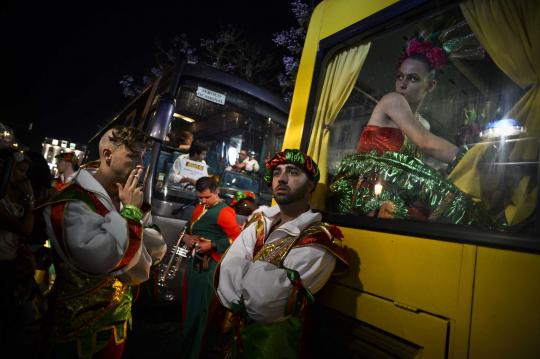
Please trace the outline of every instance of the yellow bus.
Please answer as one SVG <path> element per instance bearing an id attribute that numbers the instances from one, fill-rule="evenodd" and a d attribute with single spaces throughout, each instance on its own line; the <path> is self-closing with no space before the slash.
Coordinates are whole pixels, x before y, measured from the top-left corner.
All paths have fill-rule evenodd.
<path id="1" fill-rule="evenodd" d="M 320 355 L 331 357 L 494 358 L 540 358 L 540 221 L 538 200 L 540 113 L 540 10 L 539 1 L 471 0 L 467 1 L 323 0 L 315 8 L 310 21 L 298 71 L 283 148 L 299 148 L 312 156 L 321 167 L 321 181 L 314 196 L 314 206 L 322 211 L 326 220 L 341 226 L 351 267 L 348 275 L 334 278 L 317 297 L 324 310 L 318 324 Z M 394 207 L 403 194 L 420 197 L 428 192 L 432 203 L 423 219 L 406 214 L 383 218 L 377 215 L 382 205 L 369 212 L 357 204 L 360 196 L 374 189 L 350 184 L 348 195 L 336 194 L 336 182 L 344 177 L 344 162 L 358 157 L 357 146 L 361 134 L 382 96 L 395 91 L 396 67 L 407 43 L 423 36 L 444 49 L 447 62 L 438 75 L 435 89 L 428 94 L 419 112 L 432 133 L 468 151 L 460 151 L 462 158 L 453 162 L 454 168 L 423 154 L 419 160 L 424 172 L 435 179 L 431 188 L 422 187 L 422 176 L 415 172 L 417 184 L 400 192 L 394 186 Z M 492 223 L 471 220 L 470 208 L 480 208 Z M 447 211 L 459 201 L 468 205 L 459 218 Z M 437 198 L 442 186 L 453 192 L 453 197 Z M 408 169 L 393 167 L 402 176 Z M 395 172 L 386 171 L 386 180 Z"/>

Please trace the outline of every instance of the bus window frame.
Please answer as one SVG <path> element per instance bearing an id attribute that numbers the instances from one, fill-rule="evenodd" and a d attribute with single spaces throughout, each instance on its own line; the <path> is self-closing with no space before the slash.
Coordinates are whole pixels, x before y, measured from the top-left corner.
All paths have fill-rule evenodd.
<path id="1" fill-rule="evenodd" d="M 400 1 L 325 38 L 319 40 L 318 50 L 316 55 L 305 120 L 301 140 L 300 149 L 307 152 L 315 118 L 317 104 L 323 83 L 326 66 L 333 55 L 350 45 L 368 41 L 390 31 L 394 31 L 411 23 L 433 17 L 459 6 L 459 2 L 446 1 L 411 0 L 413 1 Z M 536 239 L 540 236 L 540 196 L 539 194 L 535 211 L 536 220 L 533 234 L 519 234 L 508 232 L 487 231 L 464 225 L 448 224 L 432 222 L 426 227 L 426 222 L 410 220 L 389 220 L 366 217 L 349 214 L 340 214 L 322 211 L 323 219 L 328 222 L 344 227 L 405 235 L 429 239 L 507 249 L 521 252 L 540 253 L 540 240 Z M 538 166 L 538 175 L 540 180 L 540 166 Z"/>

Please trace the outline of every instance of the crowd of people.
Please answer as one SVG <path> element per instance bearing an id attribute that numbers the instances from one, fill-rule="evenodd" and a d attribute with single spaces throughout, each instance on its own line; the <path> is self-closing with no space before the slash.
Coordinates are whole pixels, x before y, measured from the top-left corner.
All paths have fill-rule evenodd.
<path id="1" fill-rule="evenodd" d="M 2 178 L 2 184 L 0 192 L 0 297 L 1 302 L 0 329 L 0 337 L 4 348 L 21 348 L 21 354 L 34 357 L 28 346 L 33 346 L 39 350 L 42 343 L 41 338 L 41 320 L 44 313 L 44 299 L 34 279 L 34 274 L 37 264 L 32 251 L 30 239 L 36 222 L 34 212 L 37 196 L 41 191 L 36 184 L 32 183 L 30 170 L 32 163 L 28 155 L 10 148 L 0 149 L 0 158 Z"/>
<path id="2" fill-rule="evenodd" d="M 50 177 L 38 173 L 40 159 L 33 161 L 24 153 L 10 149 L 1 150 L 4 177 L 0 191 L 0 252 L 2 303 L 0 338 L 24 351 L 35 343 L 28 356 L 63 358 L 122 358 L 133 318 L 131 309 L 136 286 L 147 281 L 167 252 L 166 243 L 157 226 L 152 224 L 150 204 L 144 204 L 141 180 L 146 137 L 138 129 L 117 126 L 104 133 L 99 144 L 99 164 L 97 168 L 79 168 L 77 158 L 71 152 L 57 155 L 59 178 L 51 183 Z M 310 209 L 310 200 L 319 179 L 319 167 L 310 157 L 296 149 L 288 149 L 266 158 L 262 170 L 252 150 L 240 149 L 236 162 L 225 169 L 250 175 L 260 174 L 271 189 L 276 205 L 259 207 L 254 192 L 238 192 L 229 205 L 222 200 L 216 179 L 209 176 L 205 159 L 209 149 L 188 131 L 182 131 L 176 147 L 179 153 L 166 177 L 167 182 L 196 193 L 198 202 L 181 238 L 190 258 L 181 281 L 181 336 L 176 340 L 183 358 L 215 357 L 250 358 L 298 357 L 305 353 L 301 338 L 306 334 L 304 324 L 315 295 L 333 274 L 346 272 L 347 260 L 340 245 L 342 236 L 338 228 L 321 221 L 321 214 Z M 437 49 L 412 39 L 400 60 L 393 92 L 383 96 L 376 106 L 359 139 L 356 151 L 367 154 L 405 153 L 414 157 L 424 153 L 446 163 L 454 162 L 458 148 L 430 132 L 429 126 L 418 112 L 427 94 L 435 89 L 437 72 L 443 64 L 437 56 Z M 36 272 L 48 268 L 52 263 L 54 267 L 55 283 L 38 283 Z M 387 211 L 390 219 L 397 214 L 395 206 Z M 380 208 L 377 215 L 386 213 Z"/>
<path id="3" fill-rule="evenodd" d="M 122 358 L 132 322 L 132 306 L 138 285 L 148 281 L 167 252 L 165 241 L 158 228 L 151 223 L 150 206 L 144 203 L 141 182 L 145 137 L 138 129 L 120 126 L 108 130 L 99 141 L 99 164 L 95 167 L 79 166 L 75 156 L 67 152 L 57 156 L 60 178 L 52 180 L 43 156 L 32 161 L 27 154 L 11 149 L 1 149 L 3 171 L 9 171 L 0 199 L 0 248 L 2 303 L 1 338 L 25 357 L 48 358 Z M 191 254 L 182 282 L 182 336 L 177 340 L 183 358 L 204 357 L 212 352 L 221 356 L 251 357 L 266 344 L 276 341 L 276 332 L 295 323 L 293 337 L 298 339 L 302 331 L 298 325 L 314 294 L 326 283 L 339 262 L 346 263 L 339 246 L 340 234 L 321 222 L 320 215 L 310 209 L 309 200 L 318 180 L 318 167 L 310 158 L 297 150 L 286 150 L 275 155 L 266 164 L 265 180 L 272 189 L 277 205 L 257 207 L 254 192 L 238 192 L 229 206 L 222 200 L 215 177 L 204 176 L 192 181 L 173 176 L 173 180 L 193 186 L 199 201 L 187 226 L 184 241 Z M 234 171 L 260 171 L 258 164 L 247 151 L 241 151 Z M 187 155 L 180 159 L 203 162 L 207 148 L 191 140 Z M 270 329 L 268 338 L 251 339 L 252 333 L 262 326 Z M 287 341 L 287 351 L 300 355 L 300 340 Z M 44 284 L 37 280 L 39 271 L 47 273 Z M 232 317 L 237 327 L 227 330 L 216 329 L 230 327 Z M 241 339 L 234 340 L 236 333 L 242 333 Z M 239 216 L 248 220 L 238 222 Z"/>
<path id="4" fill-rule="evenodd" d="M 47 162 L 40 154 L 8 148 L 1 149 L 2 189 L 0 196 L 0 248 L 2 315 L 0 319 L 0 335 L 7 352 L 16 352 L 23 357 L 47 358 L 66 357 L 120 357 L 131 319 L 132 285 L 136 285 L 148 279 L 151 266 L 163 257 L 166 247 L 162 238 L 144 225 L 142 209 L 142 192 L 137 180 L 142 171 L 140 163 L 145 144 L 143 134 L 131 128 L 113 128 L 104 135 L 100 143 L 100 165 L 95 171 L 80 169 L 73 153 L 67 152 L 57 156 L 59 178 L 53 180 Z"/>

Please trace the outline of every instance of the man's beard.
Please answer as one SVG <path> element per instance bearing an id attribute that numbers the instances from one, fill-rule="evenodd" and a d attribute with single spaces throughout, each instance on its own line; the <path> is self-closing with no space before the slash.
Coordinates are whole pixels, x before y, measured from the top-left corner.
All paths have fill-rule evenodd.
<path id="1" fill-rule="evenodd" d="M 285 193 L 287 194 L 275 194 L 274 192 L 274 198 L 276 202 L 280 205 L 287 205 L 298 201 L 305 198 L 308 190 L 308 188 L 307 184 L 301 187 L 299 187 L 296 191 Z"/>

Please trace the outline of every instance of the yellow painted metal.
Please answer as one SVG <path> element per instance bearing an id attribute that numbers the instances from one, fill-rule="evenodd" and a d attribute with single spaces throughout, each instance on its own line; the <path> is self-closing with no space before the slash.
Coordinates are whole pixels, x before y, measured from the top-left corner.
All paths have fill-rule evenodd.
<path id="1" fill-rule="evenodd" d="M 469 358 L 540 358 L 540 255 L 478 247 L 477 259 Z"/>
<path id="2" fill-rule="evenodd" d="M 477 250 L 477 246 L 469 245 L 463 245 L 463 251 L 462 264 L 459 275 L 456 311 L 453 316 L 450 316 L 450 326 L 448 354 L 448 358 L 466 358 L 469 346 L 470 329 L 471 321 L 472 302 L 474 286 L 474 273 L 476 264 Z M 442 282 L 438 285 L 444 285 Z"/>
<path id="3" fill-rule="evenodd" d="M 344 313 L 422 346 L 424 350 L 422 356 L 428 358 L 517 358 L 540 357 L 540 279 L 540 256 L 536 255 L 371 231 L 342 228 L 352 271 L 346 276 L 332 281 L 319 295 L 323 303 Z M 299 148 L 305 121 L 320 40 L 329 36 L 396 2 L 392 0 L 371 1 L 367 0 L 325 0 L 319 4 L 312 16 L 297 77 L 283 148 Z"/>
<path id="4" fill-rule="evenodd" d="M 283 143 L 283 149 L 288 148 L 299 148 L 300 146 L 307 109 L 309 95 L 318 46 L 319 40 L 319 29 L 323 20 L 323 15 L 325 3 L 323 1 L 314 11 L 311 18 L 303 49 L 299 68 L 295 82 L 295 88 L 289 114 L 289 117 Z"/>
<path id="5" fill-rule="evenodd" d="M 470 317 L 473 293 L 476 246 L 370 231 L 347 228 L 343 227 L 344 244 L 350 264 L 350 271 L 346 276 L 335 278 L 335 282 L 358 290 L 357 296 L 361 292 L 399 303 L 401 307 L 428 313 L 447 318 L 450 324 L 448 358 L 462 358 L 467 356 L 470 328 Z M 339 303 L 328 302 L 328 306 L 338 309 Z"/>
<path id="6" fill-rule="evenodd" d="M 345 314 L 357 318 L 386 332 L 390 333 L 422 347 L 421 354 L 422 358 L 446 358 L 446 342 L 448 326 L 447 320 L 422 312 L 415 312 L 401 308 L 390 301 L 365 293 L 361 293 L 353 289 L 337 284 L 329 284 L 321 291 L 317 297 L 322 303 L 328 305 Z"/>
<path id="7" fill-rule="evenodd" d="M 320 34 L 320 38 L 323 39 L 335 33 L 340 30 L 353 24 L 369 16 L 374 14 L 391 5 L 398 2 L 397 0 L 379 0 L 375 1 L 371 0 L 331 0 L 325 2 L 324 17 L 324 22 L 321 27 Z"/>
<path id="8" fill-rule="evenodd" d="M 348 255 L 352 260 L 351 272 L 345 277 L 338 279 L 340 283 L 386 298 L 450 318 L 456 318 L 460 310 L 459 294 L 465 284 L 461 282 L 464 268 L 469 268 L 468 287 L 469 293 L 472 293 L 472 280 L 474 261 L 474 256 L 465 254 L 465 248 L 463 244 L 452 243 L 371 231 L 342 228 L 345 237 L 343 242 L 347 249 Z"/>
<path id="9" fill-rule="evenodd" d="M 312 14 L 307 34 L 295 83 L 295 88 L 290 110 L 288 122 L 283 144 L 283 148 L 299 148 L 301 141 L 307 110 L 316 57 L 320 40 L 379 11 L 392 4 L 398 2 L 395 0 L 327 0 L 319 4 Z"/>

